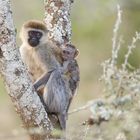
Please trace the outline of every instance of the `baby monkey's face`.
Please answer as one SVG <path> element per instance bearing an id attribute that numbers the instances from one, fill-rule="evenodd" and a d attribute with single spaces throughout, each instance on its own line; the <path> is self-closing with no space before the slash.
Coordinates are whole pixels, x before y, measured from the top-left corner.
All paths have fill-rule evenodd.
<path id="1" fill-rule="evenodd" d="M 71 44 L 67 44 L 66 46 L 62 48 L 62 56 L 65 61 L 68 60 L 74 59 L 78 54 L 79 53 L 77 49 L 72 45 Z"/>
<path id="2" fill-rule="evenodd" d="M 74 50 L 70 48 L 63 48 L 62 52 L 62 56 L 65 61 L 68 60 L 74 59 L 75 55 L 75 50 Z"/>

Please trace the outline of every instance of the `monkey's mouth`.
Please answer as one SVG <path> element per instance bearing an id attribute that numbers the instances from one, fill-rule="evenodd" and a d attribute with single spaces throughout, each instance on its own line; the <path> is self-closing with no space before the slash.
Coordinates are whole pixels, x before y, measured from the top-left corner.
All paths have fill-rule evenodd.
<path id="1" fill-rule="evenodd" d="M 34 39 L 28 39 L 28 42 L 30 46 L 35 47 L 39 44 L 39 41 L 33 38 Z"/>

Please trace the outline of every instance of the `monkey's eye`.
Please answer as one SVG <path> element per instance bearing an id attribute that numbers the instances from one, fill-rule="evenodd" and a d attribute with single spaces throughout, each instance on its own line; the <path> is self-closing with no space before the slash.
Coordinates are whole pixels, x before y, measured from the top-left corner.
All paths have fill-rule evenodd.
<path id="1" fill-rule="evenodd" d="M 41 38 L 42 34 L 41 32 L 37 32 L 36 34 L 37 38 Z"/>
<path id="2" fill-rule="evenodd" d="M 42 36 L 43 35 L 42 32 L 36 31 L 32 31 L 34 30 L 30 31 L 29 32 L 29 37 L 32 37 L 40 39 Z"/>
<path id="3" fill-rule="evenodd" d="M 34 32 L 33 31 L 29 31 L 28 33 L 30 37 L 34 36 Z"/>
<path id="4" fill-rule="evenodd" d="M 69 55 L 71 53 L 69 51 L 63 50 L 63 53 Z"/>

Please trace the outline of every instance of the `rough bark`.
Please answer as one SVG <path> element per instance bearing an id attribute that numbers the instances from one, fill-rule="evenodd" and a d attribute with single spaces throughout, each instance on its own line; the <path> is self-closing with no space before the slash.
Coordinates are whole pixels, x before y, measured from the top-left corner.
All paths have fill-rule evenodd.
<path id="1" fill-rule="evenodd" d="M 69 42 L 71 35 L 71 26 L 70 15 L 71 3 L 74 1 L 70 0 L 44 0 L 45 8 L 45 22 L 47 27 L 50 32 L 50 38 L 56 42 L 60 43 L 61 44 L 66 43 L 64 42 Z"/>
<path id="2" fill-rule="evenodd" d="M 35 134 L 34 131 L 30 131 L 33 133 L 29 135 L 35 140 L 44 140 L 48 135 L 48 134 L 52 128 L 52 126 L 50 122 L 43 106 L 37 94 L 34 90 L 31 83 L 30 79 L 28 77 L 27 71 L 24 66 L 22 62 L 20 57 L 18 48 L 16 46 L 15 33 L 15 29 L 13 24 L 12 13 L 11 9 L 10 0 L 0 0 L 0 72 L 2 75 L 9 95 L 14 105 L 16 110 L 20 116 L 23 121 L 23 123 L 27 129 L 32 130 L 31 128 L 37 128 L 37 131 L 42 132 L 46 132 L 42 134 Z"/>

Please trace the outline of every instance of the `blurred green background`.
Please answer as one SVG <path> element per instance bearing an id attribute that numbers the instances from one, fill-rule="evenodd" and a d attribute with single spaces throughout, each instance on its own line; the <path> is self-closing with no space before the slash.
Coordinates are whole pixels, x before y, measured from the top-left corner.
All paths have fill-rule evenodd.
<path id="1" fill-rule="evenodd" d="M 104 96 L 103 90 L 104 86 L 99 80 L 100 76 L 101 78 L 102 70 L 101 63 L 105 60 L 109 58 L 111 54 L 111 43 L 113 28 L 115 23 L 117 12 L 117 4 L 120 4 L 123 11 L 122 20 L 122 24 L 120 30 L 120 34 L 122 34 L 125 41 L 119 55 L 119 65 L 124 59 L 124 54 L 127 50 L 127 46 L 131 43 L 132 35 L 133 37 L 136 31 L 140 31 L 140 0 L 85 0 L 75 0 L 74 4 L 73 4 L 71 13 L 72 25 L 72 43 L 76 45 L 80 52 L 78 60 L 80 67 L 81 81 L 77 93 L 78 93 L 73 101 L 72 105 L 70 110 L 77 108 L 87 103 L 87 101 L 100 97 Z M 37 19 L 42 20 L 44 16 L 43 0 L 11 0 L 12 4 L 14 23 L 17 30 L 17 43 L 19 47 L 21 43 L 18 36 L 18 33 L 24 21 L 31 19 Z M 10 99 L 4 87 L 2 79 L 0 79 L 0 124 L 2 124 L 0 127 L 0 136 L 10 134 L 21 127 L 22 124 L 19 119 L 17 114 L 15 113 L 14 108 Z M 68 126 L 77 126 L 87 119 L 89 115 L 89 111 L 83 111 L 69 116 Z M 129 60 L 131 65 L 135 67 L 139 67 L 140 53 L 140 47 L 138 42 L 138 47 L 133 52 Z M 9 139 L 6 136 L 5 139 Z"/>

